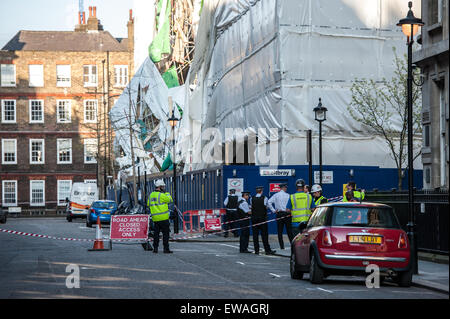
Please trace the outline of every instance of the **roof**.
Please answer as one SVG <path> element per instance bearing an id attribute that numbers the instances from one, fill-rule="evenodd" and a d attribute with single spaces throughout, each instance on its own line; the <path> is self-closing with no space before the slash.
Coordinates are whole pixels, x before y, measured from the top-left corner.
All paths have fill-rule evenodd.
<path id="1" fill-rule="evenodd" d="M 1 50 L 14 51 L 89 51 L 128 51 L 128 39 L 115 39 L 108 31 L 88 32 L 64 31 L 26 31 L 22 30 L 17 33 Z"/>

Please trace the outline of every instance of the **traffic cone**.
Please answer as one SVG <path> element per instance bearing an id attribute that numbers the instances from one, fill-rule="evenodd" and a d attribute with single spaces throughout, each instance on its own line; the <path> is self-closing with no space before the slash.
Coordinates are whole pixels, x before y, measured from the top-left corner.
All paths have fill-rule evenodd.
<path id="1" fill-rule="evenodd" d="M 102 232 L 101 226 L 100 217 L 97 218 L 96 231 L 96 238 L 94 242 L 94 246 L 93 249 L 89 249 L 89 251 L 105 251 L 110 250 L 104 248 Z"/>

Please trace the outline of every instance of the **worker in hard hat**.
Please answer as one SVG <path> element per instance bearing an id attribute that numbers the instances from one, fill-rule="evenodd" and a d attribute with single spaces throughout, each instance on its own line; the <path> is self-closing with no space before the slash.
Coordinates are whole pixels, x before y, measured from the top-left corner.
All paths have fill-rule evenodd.
<path id="1" fill-rule="evenodd" d="M 290 199 L 287 204 L 286 211 L 290 212 L 292 217 L 292 232 L 294 237 L 299 233 L 299 229 L 300 223 L 308 221 L 312 213 L 312 211 L 315 207 L 315 203 L 310 193 L 306 193 L 305 186 L 305 181 L 302 179 L 298 179 L 296 182 L 297 193 L 290 195 Z"/>
<path id="2" fill-rule="evenodd" d="M 150 209 L 151 213 L 152 220 L 154 224 L 154 229 L 153 252 L 156 253 L 158 252 L 159 240 L 159 233 L 162 232 L 163 234 L 163 241 L 164 253 L 173 253 L 169 248 L 169 243 L 170 223 L 169 221 L 170 215 L 168 206 L 173 200 L 170 194 L 165 193 L 165 184 L 163 180 L 160 179 L 155 181 L 155 190 L 151 193 L 147 203 Z"/>
<path id="3" fill-rule="evenodd" d="M 311 191 L 315 205 L 315 206 L 319 206 L 321 204 L 327 203 L 328 201 L 328 199 L 323 196 L 323 192 L 322 187 L 318 184 L 316 184 L 312 186 Z"/>

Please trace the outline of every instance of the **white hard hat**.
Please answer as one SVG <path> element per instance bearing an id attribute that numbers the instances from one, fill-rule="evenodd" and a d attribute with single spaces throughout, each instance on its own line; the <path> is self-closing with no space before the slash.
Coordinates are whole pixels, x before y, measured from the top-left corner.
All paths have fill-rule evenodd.
<path id="1" fill-rule="evenodd" d="M 163 180 L 161 179 L 159 179 L 155 181 L 155 186 L 158 187 L 165 186 L 165 184 Z"/>
<path id="2" fill-rule="evenodd" d="M 322 187 L 318 184 L 314 184 L 316 185 L 313 185 L 311 191 L 312 193 L 317 192 L 318 192 L 322 191 Z"/>

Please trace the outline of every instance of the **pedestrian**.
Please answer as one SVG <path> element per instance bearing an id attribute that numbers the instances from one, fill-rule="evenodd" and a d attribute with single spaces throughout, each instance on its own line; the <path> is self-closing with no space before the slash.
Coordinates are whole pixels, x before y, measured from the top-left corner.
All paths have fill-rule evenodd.
<path id="1" fill-rule="evenodd" d="M 356 183 L 353 181 L 349 181 L 347 184 L 347 191 L 353 191 L 353 197 L 358 201 L 363 201 L 365 197 L 365 190 L 357 191 L 356 188 Z M 347 197 L 344 195 L 343 201 L 345 202 L 349 201 Z"/>
<path id="2" fill-rule="evenodd" d="M 234 189 L 230 189 L 229 194 L 226 198 L 224 202 L 224 207 L 226 207 L 225 224 L 224 229 L 225 227 L 225 230 L 224 237 L 228 237 L 229 230 L 231 229 L 232 233 L 233 233 L 234 237 L 238 237 L 239 233 L 236 226 L 235 220 L 237 220 L 237 215 L 238 201 L 239 197 L 236 194 L 236 190 Z"/>
<path id="3" fill-rule="evenodd" d="M 173 200 L 171 196 L 165 193 L 165 185 L 164 181 L 160 179 L 155 181 L 155 191 L 151 193 L 147 203 L 150 209 L 151 213 L 152 220 L 154 224 L 153 252 L 158 254 L 159 238 L 159 233 L 162 232 L 163 236 L 163 241 L 164 253 L 173 253 L 169 248 L 169 242 L 170 224 L 169 220 L 170 216 L 168 206 Z"/>
<path id="4" fill-rule="evenodd" d="M 327 203 L 328 201 L 328 199 L 323 196 L 323 192 L 322 187 L 318 184 L 314 184 L 311 190 L 312 195 L 314 200 L 315 206 L 319 206 L 321 204 Z"/>
<path id="5" fill-rule="evenodd" d="M 347 190 L 345 194 L 344 200 L 345 199 L 347 199 L 343 201 L 347 202 L 359 202 L 359 200 L 354 197 L 354 191 L 352 190 Z"/>
<path id="6" fill-rule="evenodd" d="M 259 233 L 261 233 L 261 236 L 266 255 L 272 255 L 276 252 L 271 249 L 269 244 L 268 237 L 267 213 L 268 205 L 268 201 L 267 197 L 263 195 L 264 186 L 257 186 L 256 189 L 256 195 L 252 197 L 250 201 L 252 214 L 251 215 L 253 242 L 254 246 L 255 254 L 259 254 Z"/>
<path id="7" fill-rule="evenodd" d="M 250 192 L 244 191 L 241 198 L 239 198 L 238 205 L 238 218 L 241 219 L 239 223 L 240 227 L 240 253 L 251 253 L 248 249 L 249 242 L 250 228 L 249 230 L 250 224 L 250 218 L 251 212 L 250 207 L 248 201 L 250 196 Z"/>
<path id="8" fill-rule="evenodd" d="M 284 249 L 283 232 L 285 227 L 290 242 L 292 242 L 293 237 L 292 233 L 291 220 L 290 214 L 286 210 L 286 206 L 289 200 L 289 194 L 285 191 L 287 191 L 288 187 L 286 183 L 282 183 L 280 186 L 280 191 L 275 194 L 270 198 L 268 202 L 268 206 L 271 211 L 276 214 L 277 222 L 277 228 L 278 238 L 280 249 Z"/>
<path id="9" fill-rule="evenodd" d="M 311 215 L 312 211 L 315 207 L 314 201 L 311 195 L 305 192 L 305 183 L 303 179 L 296 180 L 296 186 L 297 190 L 295 194 L 290 195 L 290 199 L 287 204 L 286 210 L 291 213 L 292 217 L 292 232 L 294 237 L 300 232 L 299 227 L 300 223 L 304 222 L 308 222 Z"/>

